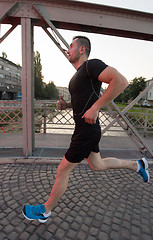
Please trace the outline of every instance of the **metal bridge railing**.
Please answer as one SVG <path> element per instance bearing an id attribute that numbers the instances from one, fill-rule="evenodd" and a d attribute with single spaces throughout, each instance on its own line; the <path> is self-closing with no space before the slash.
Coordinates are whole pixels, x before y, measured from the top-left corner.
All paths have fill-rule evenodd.
<path id="1" fill-rule="evenodd" d="M 0 101 L 0 132 L 8 133 L 11 132 L 20 132 L 22 129 L 22 107 L 21 102 L 9 101 Z"/>
<path id="2" fill-rule="evenodd" d="M 145 137 L 148 135 L 152 135 L 153 137 L 153 110 L 151 111 L 150 109 L 146 108 L 147 109 L 142 109 L 142 112 L 137 112 L 131 111 L 133 112 L 128 112 L 127 111 L 126 116 L 132 124 L 135 129 L 137 129 L 138 132 Z M 137 108 L 134 109 L 137 110 Z"/>
<path id="3" fill-rule="evenodd" d="M 72 110 L 68 109 L 67 110 L 59 111 L 56 108 L 56 101 L 35 101 L 34 112 L 35 132 L 40 133 L 71 133 L 74 128 L 74 122 L 73 117 Z M 0 101 L 0 133 L 18 132 L 22 132 L 22 102 L 16 101 Z M 142 108 L 140 113 L 140 107 L 138 112 L 138 108 L 133 108 L 125 114 L 128 119 L 134 127 L 136 129 L 144 136 L 153 135 L 153 110 L 146 108 Z M 102 130 L 112 121 L 114 116 L 118 114 L 114 111 L 113 116 L 106 110 L 100 110 L 99 117 Z M 114 134 L 124 132 L 124 130 L 117 121 L 108 131 L 116 133 Z"/>

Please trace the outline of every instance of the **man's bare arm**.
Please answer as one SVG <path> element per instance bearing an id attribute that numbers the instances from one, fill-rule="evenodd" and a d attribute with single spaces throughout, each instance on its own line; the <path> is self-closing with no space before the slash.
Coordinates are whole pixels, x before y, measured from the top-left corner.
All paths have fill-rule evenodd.
<path id="1" fill-rule="evenodd" d="M 98 116 L 100 108 L 104 107 L 117 97 L 117 96 L 121 94 L 126 87 L 128 86 L 128 82 L 124 76 L 120 74 L 117 70 L 111 67 L 108 67 L 99 75 L 98 80 L 100 81 L 108 84 L 108 86 L 106 90 L 102 96 L 95 102 L 89 110 L 87 110 L 83 116 L 83 117 L 87 123 L 93 124 L 96 123 L 96 120 Z"/>
<path id="2" fill-rule="evenodd" d="M 108 67 L 99 75 L 98 80 L 100 81 L 108 84 L 108 86 L 106 90 L 102 96 L 99 99 L 93 106 L 98 109 L 107 105 L 108 104 L 123 92 L 126 87 L 128 86 L 128 82 L 124 76 L 118 72 L 115 68 L 109 67 Z"/>

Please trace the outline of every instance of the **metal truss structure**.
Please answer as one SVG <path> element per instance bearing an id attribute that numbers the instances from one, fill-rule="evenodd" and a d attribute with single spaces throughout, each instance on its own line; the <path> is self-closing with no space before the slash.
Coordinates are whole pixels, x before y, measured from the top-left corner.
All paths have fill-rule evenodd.
<path id="1" fill-rule="evenodd" d="M 34 90 L 33 67 L 33 32 L 34 26 L 41 26 L 51 39 L 65 56 L 67 58 L 65 50 L 69 48 L 68 44 L 58 31 L 57 28 L 72 30 L 95 33 L 139 39 L 142 39 L 148 41 L 153 41 L 153 14 L 113 7 L 70 0 L 64 0 L 62 1 L 58 0 L 28 1 L 30 0 L 22 1 L 23 0 L 17 1 L 10 0 L 2 1 L 0 0 L 0 24 L 11 24 L 12 26 L 0 39 L 0 43 L 19 25 L 21 25 L 22 33 L 22 95 L 23 117 L 23 153 L 25 157 L 31 155 L 35 147 L 34 128 Z M 117 113 L 117 117 L 102 131 L 104 132 L 117 121 L 129 134 L 135 141 L 140 151 L 147 152 L 153 157 L 153 153 L 125 116 L 125 113 L 145 94 L 152 85 L 151 85 L 143 91 L 130 105 L 121 112 L 114 102 L 112 101 L 111 106 L 107 107 L 109 112 L 112 113 L 112 107 Z M 49 27 L 51 31 L 48 30 Z"/>

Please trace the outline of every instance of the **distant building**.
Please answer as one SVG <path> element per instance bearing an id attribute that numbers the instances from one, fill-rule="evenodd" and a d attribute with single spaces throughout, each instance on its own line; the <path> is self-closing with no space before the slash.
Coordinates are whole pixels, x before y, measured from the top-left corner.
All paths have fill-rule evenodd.
<path id="1" fill-rule="evenodd" d="M 58 90 L 60 95 L 65 99 L 63 100 L 70 101 L 70 95 L 69 91 L 67 87 L 57 87 Z"/>
<path id="2" fill-rule="evenodd" d="M 7 59 L 0 57 L 0 100 L 13 100 L 18 98 L 18 95 L 20 95 L 20 96 L 19 100 L 21 98 L 21 70 L 22 70 L 21 66 L 19 66 L 12 62 Z"/>
<path id="3" fill-rule="evenodd" d="M 138 102 L 139 105 L 144 106 L 149 106 L 149 105 L 153 106 L 153 87 L 151 87 L 148 92 L 146 92 Z M 149 80 L 146 80 L 146 87 L 148 87 L 153 82 L 153 78 Z"/>
<path id="4" fill-rule="evenodd" d="M 146 98 L 151 105 L 153 106 L 153 87 L 151 88 L 150 88 L 147 94 L 147 97 Z M 146 87 L 150 85 L 153 81 L 153 77 L 152 79 L 146 81 Z"/>

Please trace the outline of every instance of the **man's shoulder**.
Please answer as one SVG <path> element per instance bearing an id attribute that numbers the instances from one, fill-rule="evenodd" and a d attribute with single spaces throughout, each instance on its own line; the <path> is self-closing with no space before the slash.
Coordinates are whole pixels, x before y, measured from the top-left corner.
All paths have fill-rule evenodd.
<path id="1" fill-rule="evenodd" d="M 88 60 L 86 67 L 88 69 L 89 75 L 91 75 L 93 79 L 98 79 L 98 77 L 100 74 L 108 65 L 105 64 L 102 60 L 98 59 L 92 59 Z"/>
<path id="2" fill-rule="evenodd" d="M 107 64 L 104 64 L 106 63 L 102 61 L 102 60 L 94 58 L 95 59 L 90 59 L 89 58 L 88 63 L 90 67 L 94 66 L 92 67 L 97 66 L 107 66 Z"/>
<path id="3" fill-rule="evenodd" d="M 105 64 L 102 60 L 96 58 L 92 59 L 89 59 L 88 62 L 91 66 L 92 64 L 95 65 L 99 64 L 97 65 L 101 64 Z"/>
<path id="4" fill-rule="evenodd" d="M 92 63 L 93 62 L 102 62 L 102 60 L 95 58 L 91 59 L 90 59 L 87 61 Z"/>

